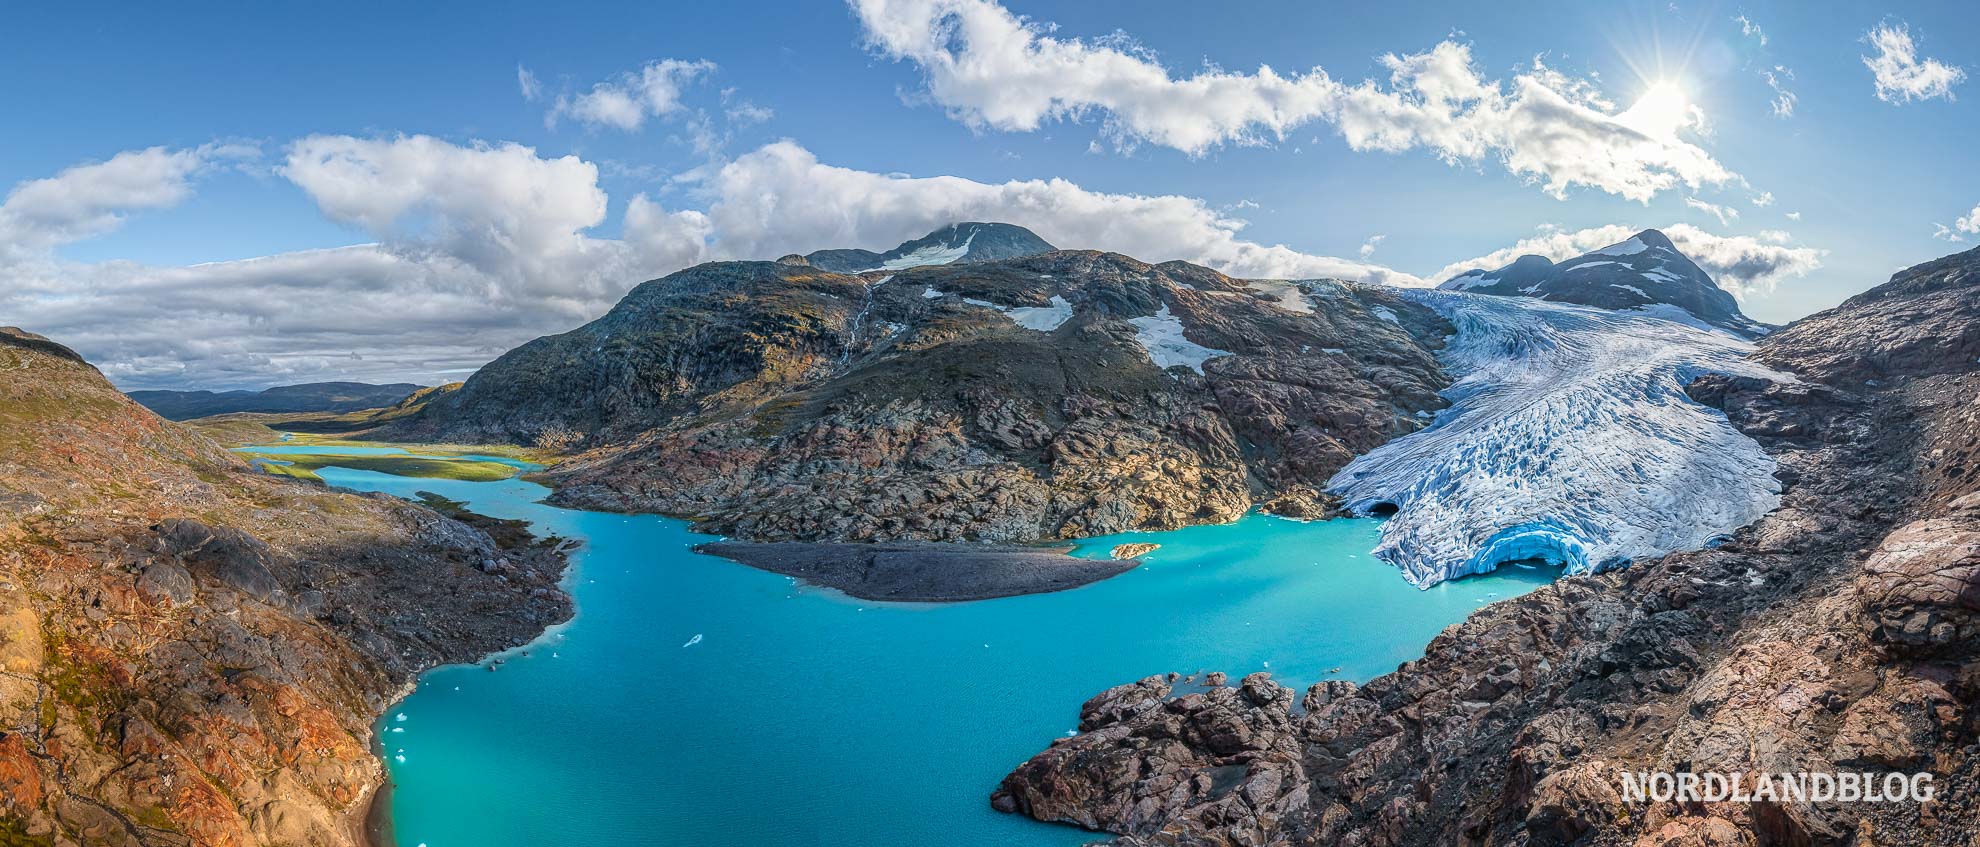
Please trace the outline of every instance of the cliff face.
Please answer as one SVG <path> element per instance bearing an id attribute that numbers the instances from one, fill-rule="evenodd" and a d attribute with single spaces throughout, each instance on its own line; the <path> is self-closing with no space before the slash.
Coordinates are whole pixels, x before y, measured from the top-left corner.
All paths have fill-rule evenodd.
<path id="1" fill-rule="evenodd" d="M 1619 572 L 1573 578 L 1485 608 L 1432 641 L 1424 657 L 1363 685 L 1323 681 L 1300 697 L 1259 673 L 1239 686 L 1178 693 L 1160 677 L 1102 692 L 1081 709 L 1081 735 L 1058 741 L 1007 777 L 992 800 L 1001 809 L 1123 834 L 1122 844 L 1587 845 L 1968 844 L 1980 823 L 1975 801 L 1975 703 L 1980 693 L 1980 418 L 1972 409 L 1980 388 L 1973 325 L 1980 298 L 1980 250 L 1919 266 L 1832 311 L 1811 317 L 1761 343 L 1760 359 L 1804 378 L 1798 385 L 1708 376 L 1690 387 L 1779 459 L 1783 505 L 1717 548 L 1645 561 Z M 1936 802 L 1624 803 L 1620 772 L 1654 770 L 1753 775 L 1765 771 L 1928 771 L 1936 775 Z"/>
<path id="2" fill-rule="evenodd" d="M 542 544 L 513 538 L 507 550 L 465 524 L 392 498 L 342 493 L 262 475 L 200 435 L 138 407 L 66 348 L 16 330 L 0 329 L 0 597 L 0 843 L 78 845 L 356 845 L 367 803 L 383 772 L 369 748 L 372 721 L 419 671 L 439 663 L 465 661 L 526 640 L 569 614 L 568 600 L 555 588 L 563 558 Z"/>
<path id="3" fill-rule="evenodd" d="M 526 439 L 561 431 L 578 432 L 597 448 L 551 470 L 561 504 L 694 516 L 706 530 L 761 540 L 1034 540 L 1234 519 L 1255 502 L 1291 495 L 1282 509 L 1317 509 L 1314 490 L 1354 456 L 1423 424 L 1444 381 L 1431 350 L 1450 329 L 1442 319 L 1383 290 L 1326 281 L 1291 283 L 1236 280 L 1184 262 L 1151 265 L 1110 253 L 1059 251 L 1034 256 L 849 275 L 824 272 L 803 261 L 706 264 L 639 287 L 605 317 L 574 332 L 525 345 L 482 370 L 453 396 L 436 401 L 409 427 L 423 437 Z"/>

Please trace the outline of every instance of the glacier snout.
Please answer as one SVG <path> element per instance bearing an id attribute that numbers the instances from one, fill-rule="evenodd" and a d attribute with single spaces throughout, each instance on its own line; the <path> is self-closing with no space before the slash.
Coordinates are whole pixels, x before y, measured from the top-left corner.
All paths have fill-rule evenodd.
<path id="1" fill-rule="evenodd" d="M 1682 386 L 1699 373 L 1718 372 L 1780 380 L 1792 378 L 1746 361 L 1752 345 L 1735 337 L 1651 316 L 1507 297 L 1412 289 L 1403 294 L 1441 312 L 1458 330 L 1441 358 L 1457 380 L 1443 395 L 1452 403 L 1428 429 L 1398 439 L 1353 461 L 1329 483 L 1355 512 L 1393 511 L 1375 553 L 1420 588 L 1524 559 L 1545 559 L 1571 573 L 1596 572 L 1665 553 L 1697 548 L 1764 515 L 1780 503 L 1774 461 L 1716 411 L 1689 399 Z"/>

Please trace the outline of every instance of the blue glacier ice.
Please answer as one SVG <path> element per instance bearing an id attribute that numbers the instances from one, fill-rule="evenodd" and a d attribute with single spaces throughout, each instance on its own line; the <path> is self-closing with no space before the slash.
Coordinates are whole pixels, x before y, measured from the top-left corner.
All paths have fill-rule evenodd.
<path id="1" fill-rule="evenodd" d="M 1452 403 L 1426 428 L 1357 458 L 1331 480 L 1328 487 L 1356 512 L 1390 512 L 1375 553 L 1419 587 L 1490 570 L 1505 562 L 1541 558 L 1571 574 L 1601 571 L 1670 552 L 1703 548 L 1709 540 L 1752 522 L 1779 504 L 1774 461 L 1715 410 L 1691 400 L 1681 388 L 1698 374 L 1716 372 L 1786 381 L 1793 378 L 1747 361 L 1752 344 L 1730 335 L 1640 312 L 1619 312 L 1525 298 L 1410 289 L 1396 292 L 1443 314 L 1458 332 L 1439 357 L 1456 380 L 1442 395 Z"/>

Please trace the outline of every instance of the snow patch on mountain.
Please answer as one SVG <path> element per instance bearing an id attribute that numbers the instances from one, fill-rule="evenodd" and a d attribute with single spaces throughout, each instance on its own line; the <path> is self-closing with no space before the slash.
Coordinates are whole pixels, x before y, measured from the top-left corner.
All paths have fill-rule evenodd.
<path id="1" fill-rule="evenodd" d="M 1054 331 L 1073 316 L 1072 304 L 1060 295 L 1053 295 L 1050 301 L 1052 305 L 1045 307 L 997 307 L 1013 319 L 1019 325 L 1028 329 L 1046 332 Z"/>
<path id="2" fill-rule="evenodd" d="M 977 233 L 973 230 L 959 245 L 933 244 L 920 248 L 891 260 L 885 261 L 878 267 L 870 270 L 901 270 L 922 266 L 951 264 L 967 256 Z"/>
<path id="3" fill-rule="evenodd" d="M 1632 237 L 1624 241 L 1592 252 L 1593 254 L 1612 255 L 1619 256 L 1636 254 L 1648 249 L 1649 245 L 1638 237 Z"/>
<path id="4" fill-rule="evenodd" d="M 1675 551 L 1696 549 L 1759 518 L 1780 503 L 1774 461 L 1716 411 L 1690 400 L 1681 387 L 1700 373 L 1721 372 L 1779 380 L 1793 378 L 1746 361 L 1752 345 L 1723 332 L 1707 331 L 1647 314 L 1453 291 L 1401 290 L 1396 293 L 1437 310 L 1457 327 L 1457 335 L 1440 355 L 1457 380 L 1443 395 L 1452 402 L 1431 427 L 1391 442 L 1355 460 L 1329 482 L 1351 510 L 1364 513 L 1394 510 L 1375 552 L 1418 587 L 1491 570 L 1508 561 L 1543 558 L 1573 573 L 1595 572 Z"/>
<path id="5" fill-rule="evenodd" d="M 1468 289 L 1493 285 L 1500 281 L 1500 277 L 1487 275 L 1482 271 L 1475 271 L 1462 274 L 1445 283 L 1443 287 L 1448 290 L 1463 291 Z"/>
<path id="6" fill-rule="evenodd" d="M 1232 354 L 1228 352 L 1206 347 L 1187 340 L 1180 320 L 1173 316 L 1165 303 L 1154 316 L 1133 318 L 1128 321 L 1136 327 L 1136 337 L 1156 366 L 1165 369 L 1179 365 L 1186 366 L 1202 375 L 1202 364 L 1210 358 Z"/>
<path id="7" fill-rule="evenodd" d="M 1278 307 L 1295 313 L 1312 314 L 1315 307 L 1306 292 L 1299 283 L 1285 280 L 1248 280 L 1244 282 L 1248 289 L 1264 294 Z"/>

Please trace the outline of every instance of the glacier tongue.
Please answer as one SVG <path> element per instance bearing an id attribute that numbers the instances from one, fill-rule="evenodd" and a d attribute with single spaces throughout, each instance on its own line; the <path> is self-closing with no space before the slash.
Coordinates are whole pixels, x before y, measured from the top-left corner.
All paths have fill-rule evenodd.
<path id="1" fill-rule="evenodd" d="M 1418 587 L 1493 569 L 1506 561 L 1545 559 L 1572 573 L 1595 572 L 1670 552 L 1695 549 L 1760 517 L 1780 503 L 1774 462 L 1718 412 L 1693 401 L 1681 391 L 1684 383 L 1706 371 L 1792 380 L 1746 360 L 1748 342 L 1651 316 L 1512 297 L 1407 289 L 1396 292 L 1436 310 L 1456 325 L 1457 335 L 1440 356 L 1457 381 L 1442 395 L 1452 402 L 1429 428 L 1391 442 L 1351 462 L 1328 485 L 1355 512 L 1394 510 L 1375 552 Z"/>

